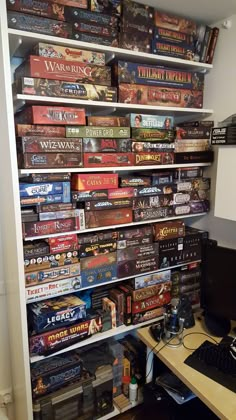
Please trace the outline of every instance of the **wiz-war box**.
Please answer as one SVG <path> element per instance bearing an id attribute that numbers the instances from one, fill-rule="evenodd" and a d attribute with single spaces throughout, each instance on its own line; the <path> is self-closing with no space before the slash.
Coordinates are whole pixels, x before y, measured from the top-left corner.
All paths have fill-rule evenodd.
<path id="1" fill-rule="evenodd" d="M 126 139 L 130 137 L 130 127 L 117 127 L 111 126 L 113 127 L 94 126 L 96 127 L 90 126 L 80 127 L 66 126 L 66 137 L 72 137 L 93 138 L 124 138 Z"/>
<path id="2" fill-rule="evenodd" d="M 109 152 L 117 152 L 122 153 L 131 152 L 132 147 L 131 146 L 131 140 L 129 139 L 110 139 L 104 138 L 106 139 L 98 138 L 83 138 L 83 149 L 84 153 L 95 153 L 100 152 L 98 153 Z"/>
<path id="3" fill-rule="evenodd" d="M 204 74 L 177 69 L 173 69 L 161 66 L 149 65 L 133 63 L 123 61 L 119 61 L 114 67 L 115 79 L 116 77 L 119 83 L 123 83 L 151 85 L 165 87 L 191 89 L 199 90 L 203 90 L 204 86 Z"/>
<path id="4" fill-rule="evenodd" d="M 18 164 L 20 169 L 25 168 L 37 169 L 44 168 L 62 168 L 81 167 L 83 166 L 82 153 L 64 153 L 18 153 Z"/>
<path id="5" fill-rule="evenodd" d="M 160 106 L 171 106 L 187 108 L 202 108 L 203 104 L 203 92 L 196 90 L 169 88 L 165 88 L 157 86 L 152 86 L 129 84 L 120 84 L 118 90 L 119 102 L 124 103 L 149 105 Z"/>
<path id="6" fill-rule="evenodd" d="M 131 113 L 130 115 L 129 113 L 130 122 L 130 126 L 133 128 L 143 128 L 168 129 L 173 129 L 174 127 L 174 117 L 170 116 L 153 115 L 139 114 L 135 114 Z"/>
<path id="7" fill-rule="evenodd" d="M 80 299 L 75 295 L 71 294 L 71 295 L 64 296 L 57 298 L 35 303 L 29 305 L 29 317 L 30 329 L 37 333 L 39 333 L 70 325 L 76 323 L 76 321 L 81 320 L 86 318 L 86 306 L 85 302 Z"/>
<path id="8" fill-rule="evenodd" d="M 44 57 L 31 55 L 21 65 L 17 67 L 14 74 L 15 80 L 24 77 L 37 78 L 77 82 L 110 86 L 111 86 L 111 68 L 107 66 L 98 66 L 93 64 L 81 63 L 77 61 L 69 61 L 59 58 Z"/>
<path id="9" fill-rule="evenodd" d="M 78 108 L 51 106 L 47 106 L 33 105 L 25 108 L 21 111 L 15 115 L 15 119 L 16 123 L 28 124 L 65 125 L 69 124 L 78 125 L 86 125 L 85 108 Z M 74 137 L 79 137 L 78 135 Z"/>
<path id="10" fill-rule="evenodd" d="M 58 355 L 54 357 L 47 360 L 43 360 L 35 363 L 31 365 L 31 380 L 33 399 L 46 395 L 52 392 L 65 385 L 80 379 L 82 374 L 82 362 L 79 356 L 75 353 L 68 353 L 65 355 Z"/>
<path id="11" fill-rule="evenodd" d="M 72 24 L 70 23 L 44 18 L 16 12 L 10 10 L 7 15 L 8 19 L 8 27 L 12 29 L 22 30 L 24 31 L 35 32 L 41 34 L 55 36 L 65 38 L 72 38 Z"/>
<path id="12" fill-rule="evenodd" d="M 170 29 L 175 31 L 179 31 L 187 34 L 194 35 L 195 35 L 197 30 L 197 26 L 196 22 L 190 19 L 185 18 L 156 10 L 155 10 L 154 14 L 154 18 L 155 26 L 161 28 Z"/>
<path id="13" fill-rule="evenodd" d="M 33 136 L 25 136 L 17 139 L 17 149 L 19 153 L 41 153 L 45 152 L 62 153 L 82 153 L 82 139 L 76 138 L 71 139 L 67 138 L 56 138 Z"/>
<path id="14" fill-rule="evenodd" d="M 24 77 L 16 81 L 13 87 L 16 88 L 17 92 L 21 94 L 37 95 L 41 96 L 58 97 L 73 98 L 96 101 L 115 102 L 117 101 L 117 89 L 112 87 L 83 83 L 55 80 Z"/>
<path id="15" fill-rule="evenodd" d="M 105 53 L 92 51 L 84 50 L 56 45 L 44 43 L 39 43 L 33 48 L 32 53 L 35 55 L 43 57 L 52 58 L 59 58 L 68 61 L 75 61 L 80 63 L 93 64 L 99 66 L 105 66 Z"/>
<path id="16" fill-rule="evenodd" d="M 118 188 L 118 174 L 98 174 L 94 173 L 96 174 L 73 174 L 72 177 L 72 190 L 80 191 L 95 190 L 102 190 L 108 188 Z"/>

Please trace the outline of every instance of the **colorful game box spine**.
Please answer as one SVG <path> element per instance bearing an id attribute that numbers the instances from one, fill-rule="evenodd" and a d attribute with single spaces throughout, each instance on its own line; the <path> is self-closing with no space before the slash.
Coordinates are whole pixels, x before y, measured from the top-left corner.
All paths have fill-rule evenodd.
<path id="1" fill-rule="evenodd" d="M 158 245 L 156 244 L 150 244 L 146 245 L 147 244 L 138 246 L 134 247 L 131 247 L 123 249 L 118 249 L 117 252 L 117 262 L 134 260 L 158 255 Z"/>
<path id="2" fill-rule="evenodd" d="M 91 190 L 87 191 L 72 191 L 72 202 L 83 202 L 87 200 L 100 200 L 108 199 L 108 190 Z"/>
<path id="3" fill-rule="evenodd" d="M 159 261 L 158 256 L 153 256 L 155 257 L 150 257 L 142 258 L 135 260 L 131 260 L 119 262 L 117 264 L 117 277 L 119 278 L 123 278 L 133 276 L 138 274 L 157 270 L 158 268 Z"/>
<path id="4" fill-rule="evenodd" d="M 133 166 L 134 164 L 134 154 L 130 152 L 126 153 L 84 153 L 83 158 L 84 156 L 84 167 L 99 167 L 104 166 L 108 167 L 119 166 Z"/>
<path id="5" fill-rule="evenodd" d="M 40 183 L 33 184 L 21 183 L 21 181 L 19 185 L 20 187 L 20 197 L 30 197 L 51 194 L 62 194 L 65 201 L 66 202 L 70 202 L 70 182 L 62 182 L 48 183 L 44 183 L 40 184 Z"/>
<path id="6" fill-rule="evenodd" d="M 67 210 L 51 211 L 40 213 L 39 214 L 39 220 L 42 221 L 54 220 L 61 219 L 76 218 L 76 217 L 80 218 L 82 210 L 80 209 L 74 209 L 70 210 Z"/>
<path id="7" fill-rule="evenodd" d="M 45 152 L 50 153 L 50 152 L 59 153 L 67 153 L 65 152 L 71 153 L 73 152 L 78 153 L 82 153 L 82 139 L 75 138 L 71 139 L 65 138 L 55 138 L 51 139 L 50 137 L 32 136 L 22 137 L 17 139 L 17 148 L 19 152 L 24 153 L 41 153 Z"/>
<path id="8" fill-rule="evenodd" d="M 69 124 L 80 125 L 86 125 L 85 110 L 84 108 L 57 107 L 59 106 L 45 106 L 33 105 L 25 108 L 20 112 L 15 115 L 16 123 L 37 124 L 65 125 Z M 79 135 L 74 137 L 80 137 Z"/>
<path id="9" fill-rule="evenodd" d="M 169 29 L 160 27 L 155 27 L 154 30 L 154 39 L 160 41 L 160 42 L 173 43 L 181 46 L 192 45 L 194 44 L 194 36 L 190 34 Z"/>
<path id="10" fill-rule="evenodd" d="M 164 270 L 166 271 L 159 272 L 152 274 L 148 274 L 144 276 L 140 276 L 133 279 L 129 280 L 129 284 L 131 285 L 133 289 L 137 290 L 151 286 L 161 283 L 169 282 L 171 279 L 171 270 Z"/>
<path id="11" fill-rule="evenodd" d="M 25 283 L 27 287 L 29 286 L 33 286 L 38 284 L 50 282 L 56 280 L 61 280 L 65 278 L 73 277 L 81 275 L 80 274 L 80 265 L 81 264 L 78 263 L 69 265 L 65 266 L 59 267 L 54 267 L 49 269 L 31 272 L 29 272 L 25 273 Z"/>
<path id="12" fill-rule="evenodd" d="M 159 172 L 157 173 L 153 172 L 152 175 L 152 186 L 157 186 L 157 185 L 161 186 L 171 184 L 173 183 L 173 171 L 162 171 L 164 172 Z M 164 194 L 164 191 L 163 192 Z"/>
<path id="13" fill-rule="evenodd" d="M 174 130 L 159 129 L 155 129 L 151 128 L 152 129 L 144 128 L 132 128 L 132 140 L 143 141 L 158 141 L 169 142 L 173 142 L 175 138 L 175 134 Z"/>
<path id="14" fill-rule="evenodd" d="M 63 219 L 54 221 L 40 222 L 35 222 L 24 223 L 22 224 L 23 236 L 24 239 L 27 238 L 53 234 L 72 231 L 81 229 L 80 228 L 80 220 L 77 216 L 77 218 Z"/>
<path id="15" fill-rule="evenodd" d="M 60 168 L 83 167 L 83 157 L 82 153 L 67 153 L 61 152 L 63 153 L 18 153 L 18 164 L 20 169 L 24 168 L 27 169 L 54 168 Z"/>
<path id="16" fill-rule="evenodd" d="M 87 0 L 57 0 L 57 3 L 60 4 L 73 7 L 77 7 L 83 9 L 88 9 L 89 3 Z"/>
<path id="17" fill-rule="evenodd" d="M 122 6 L 122 14 L 121 19 L 123 23 L 132 21 L 134 18 L 139 24 L 153 23 L 154 14 L 154 10 L 153 7 L 135 2 L 130 0 L 124 0 Z"/>
<path id="18" fill-rule="evenodd" d="M 156 208 L 164 206 L 171 206 L 173 203 L 173 194 L 163 194 L 165 195 L 150 196 L 135 198 L 134 198 L 132 203 L 133 207 L 133 209 L 155 208 Z"/>
<path id="19" fill-rule="evenodd" d="M 140 289 L 132 291 L 132 301 L 134 302 L 138 302 L 144 300 L 145 300 L 154 296 L 164 294 L 162 293 L 169 292 L 171 289 L 172 283 L 171 281 L 167 281 L 167 282 L 160 283 L 155 285 Z"/>
<path id="20" fill-rule="evenodd" d="M 26 207 L 30 206 L 35 205 L 37 206 L 41 204 L 54 203 L 69 203 L 70 201 L 70 196 L 68 196 L 61 194 L 55 194 L 53 195 L 49 194 L 45 196 L 39 195 L 38 196 L 26 197 L 20 198 L 20 204 L 22 207 Z"/>
<path id="21" fill-rule="evenodd" d="M 117 243 L 117 250 L 125 249 L 130 247 L 134 247 L 142 245 L 148 245 L 153 243 L 153 238 L 151 233 L 150 235 L 149 235 L 142 237 L 143 236 L 135 238 L 118 240 Z"/>
<path id="22" fill-rule="evenodd" d="M 71 185 L 73 190 L 79 191 L 96 190 L 102 190 L 108 188 L 118 188 L 118 174 L 108 174 L 104 173 L 106 174 L 73 174 L 72 177 L 72 183 Z"/>
<path id="23" fill-rule="evenodd" d="M 157 86 L 152 86 L 129 84 L 120 84 L 118 88 L 118 95 L 120 103 L 124 103 L 160 106 L 173 106 L 187 108 L 202 108 L 203 104 L 203 91 L 185 89 L 173 88 L 164 88 Z"/>
<path id="24" fill-rule="evenodd" d="M 90 201 L 86 201 L 85 204 L 85 211 L 102 210 L 114 209 L 130 207 L 132 206 L 132 200 L 129 198 L 122 198 L 124 199 L 108 200 Z"/>
<path id="25" fill-rule="evenodd" d="M 31 380 L 33 400 L 41 396 L 46 395 L 56 390 L 62 386 L 74 381 L 80 379 L 82 374 L 82 363 L 78 355 L 75 352 L 72 356 L 64 355 L 56 356 L 52 359 L 34 363 L 31 367 Z"/>
<path id="26" fill-rule="evenodd" d="M 82 286 L 83 288 L 87 287 L 98 286 L 103 283 L 108 283 L 113 280 L 117 279 L 117 267 L 116 263 L 111 263 L 111 264 L 99 267 L 90 268 L 81 272 Z"/>
<path id="27" fill-rule="evenodd" d="M 132 296 L 131 292 L 127 286 L 125 285 L 127 284 L 120 284 L 122 285 L 118 285 L 118 289 L 123 292 L 124 296 L 124 324 L 126 325 L 130 325 L 132 321 L 131 315 L 131 311 L 132 307 L 131 308 L 132 300 Z"/>
<path id="28" fill-rule="evenodd" d="M 171 297 L 170 292 L 166 292 L 162 294 L 157 296 L 154 296 L 138 302 L 132 302 L 132 314 L 135 314 L 156 308 L 156 307 L 160 307 L 169 303 L 170 303 Z"/>
<path id="29" fill-rule="evenodd" d="M 73 23 L 73 27 L 74 31 L 77 31 L 81 33 L 86 33 L 93 34 L 96 36 L 100 36 L 113 38 L 117 38 L 118 34 L 118 27 L 114 26 L 106 26 L 98 25 L 94 23 L 90 23 L 83 21 L 78 21 Z"/>
<path id="30" fill-rule="evenodd" d="M 18 137 L 31 136 L 37 136 L 48 137 L 57 138 L 57 137 L 61 138 L 65 137 L 65 127 L 50 126 L 36 125 L 17 124 L 16 127 L 16 136 Z"/>
<path id="31" fill-rule="evenodd" d="M 105 61 L 105 53 L 92 51 L 84 50 L 56 45 L 49 44 L 45 43 L 38 43 L 33 49 L 32 53 L 38 56 L 50 58 L 51 57 L 55 58 L 59 58 L 68 61 L 75 61 L 81 63 L 89 64 L 93 64 L 99 66 L 105 66 L 106 62 Z"/>
<path id="32" fill-rule="evenodd" d="M 166 239 L 170 239 L 184 236 L 185 234 L 185 223 L 182 221 L 175 220 L 177 221 L 171 221 L 156 223 L 153 225 L 154 233 L 154 241 L 158 241 Z"/>
<path id="33" fill-rule="evenodd" d="M 96 84 L 100 85 L 111 86 L 111 68 L 107 66 L 98 66 L 91 64 L 83 63 L 79 63 L 76 61 L 69 61 L 58 58 L 36 56 L 30 55 L 26 61 L 18 67 L 16 69 L 14 74 L 16 79 L 27 77 L 36 78 L 68 81 L 72 82 L 76 82 Z M 45 80 L 45 88 L 47 83 Z"/>
<path id="34" fill-rule="evenodd" d="M 45 254 L 43 259 L 40 255 L 38 258 L 30 258 L 28 257 L 24 259 L 24 265 L 25 273 L 27 273 L 31 271 L 34 271 L 44 269 L 49 269 L 54 267 L 58 267 L 67 265 L 79 263 L 79 252 L 76 250 L 72 252 L 70 251 L 68 252 L 58 253 L 55 258 L 55 254 Z"/>
<path id="35" fill-rule="evenodd" d="M 97 126 L 93 127 L 89 126 L 81 127 L 66 126 L 66 137 L 70 137 L 95 138 L 104 138 L 113 139 L 124 138 L 126 139 L 130 137 L 130 127 L 101 127 Z"/>
<path id="36" fill-rule="evenodd" d="M 29 303 L 37 302 L 46 299 L 52 298 L 71 293 L 78 291 L 81 287 L 81 276 L 74 276 L 74 277 L 62 279 L 63 280 L 57 280 L 49 283 L 32 286 L 25 289 L 26 298 L 26 302 Z"/>
<path id="37" fill-rule="evenodd" d="M 210 139 L 211 135 L 211 127 L 203 126 L 199 125 L 201 126 L 195 127 L 190 127 L 192 126 L 187 127 L 183 127 L 179 126 L 176 127 L 176 140 L 187 139 Z"/>
<path id="38" fill-rule="evenodd" d="M 171 185 L 157 185 L 149 187 L 137 187 L 135 190 L 135 197 L 152 196 L 163 194 L 171 194 L 176 191 L 176 188 L 174 188 L 174 184 L 169 184 Z"/>
<path id="39" fill-rule="evenodd" d="M 108 199 L 117 199 L 126 198 L 130 198 L 134 197 L 134 188 L 130 187 L 125 187 L 127 188 L 122 188 L 112 189 L 108 190 Z"/>
<path id="40" fill-rule="evenodd" d="M 158 307 L 158 308 L 147 310 L 141 313 L 132 314 L 132 324 L 134 325 L 148 321 L 156 318 L 162 316 L 165 310 L 163 307 Z"/>
<path id="41" fill-rule="evenodd" d="M 152 52 L 153 54 L 157 54 L 178 58 L 189 60 L 193 60 L 194 56 L 194 46 L 189 45 L 187 46 L 181 46 L 174 43 L 170 43 L 162 42 L 154 40 L 153 42 L 152 40 Z"/>
<path id="42" fill-rule="evenodd" d="M 161 207 L 157 208 L 151 208 L 141 209 L 137 209 L 133 211 L 133 217 L 135 222 L 150 220 L 155 220 L 155 219 L 171 217 L 173 214 L 173 212 L 172 207 Z"/>
<path id="43" fill-rule="evenodd" d="M 12 11 L 8 11 L 7 15 L 8 19 L 8 27 L 12 29 L 34 32 L 41 34 L 55 36 L 65 38 L 72 38 L 72 24 L 70 23 L 60 21 L 46 18 L 42 18 L 41 16 L 33 16 L 26 14 L 16 12 Z"/>
<path id="44" fill-rule="evenodd" d="M 12 11 L 35 15 L 44 18 L 49 18 L 63 21 L 66 20 L 64 13 L 65 9 L 63 5 L 59 5 L 59 3 L 52 3 L 46 0 L 42 1 L 38 0 L 36 4 L 33 0 L 24 1 L 26 0 L 18 0 L 14 1 L 10 0 L 7 0 L 7 9 Z"/>
<path id="45" fill-rule="evenodd" d="M 92 228 L 104 226 L 123 224 L 131 223 L 133 220 L 132 209 L 130 208 L 123 208 L 125 209 L 105 210 L 102 213 L 101 211 L 97 211 L 85 212 L 85 218 L 86 228 Z"/>
<path id="46" fill-rule="evenodd" d="M 161 152 L 157 153 L 155 152 L 149 153 L 142 152 L 134 154 L 135 161 L 135 165 L 137 166 L 150 165 L 161 165 L 172 164 L 174 163 L 174 159 L 175 157 L 173 152 Z"/>
<path id="47" fill-rule="evenodd" d="M 70 327 L 61 328 L 54 331 L 49 332 L 34 336 L 30 337 L 29 342 L 29 349 L 31 356 L 36 355 L 43 355 L 58 351 L 58 350 L 66 347 L 83 339 L 88 337 L 101 330 L 102 326 L 102 321 L 100 316 L 97 314 L 93 316 L 89 316 L 89 318 Z"/>
<path id="48" fill-rule="evenodd" d="M 110 116 L 91 116 L 87 117 L 87 122 L 88 126 L 92 126 L 97 127 L 95 126 L 104 127 L 128 127 L 130 123 L 128 117 Z"/>
<path id="49" fill-rule="evenodd" d="M 117 243 L 116 245 L 116 240 L 110 239 L 112 240 L 105 240 L 101 242 L 99 240 L 95 243 L 85 244 L 79 244 L 79 254 L 80 258 L 84 258 L 98 255 L 99 254 L 105 254 L 110 253 L 116 251 Z"/>
<path id="50" fill-rule="evenodd" d="M 129 139 L 110 139 L 104 138 L 106 139 L 96 138 L 83 138 L 83 147 L 84 153 L 95 153 L 93 152 L 100 153 L 108 152 L 110 153 L 115 152 L 122 153 L 131 152 L 131 140 Z"/>
<path id="51" fill-rule="evenodd" d="M 120 187 L 136 187 L 143 186 L 148 187 L 146 186 L 151 186 L 151 177 L 139 175 L 132 175 L 134 176 L 121 175 L 119 178 L 119 183 Z"/>
<path id="52" fill-rule="evenodd" d="M 130 122 L 130 126 L 133 128 L 143 128 L 168 129 L 173 129 L 174 127 L 174 118 L 171 116 L 152 115 L 140 114 L 131 114 L 133 113 L 129 114 Z"/>
<path id="53" fill-rule="evenodd" d="M 61 253 L 62 252 L 73 251 L 78 249 L 78 239 L 76 234 L 67 234 L 69 235 L 65 235 L 58 237 L 52 238 L 48 238 L 47 241 L 50 247 L 50 253 L 55 254 Z"/>
<path id="54" fill-rule="evenodd" d="M 203 90 L 204 86 L 204 75 L 200 73 L 187 71 L 178 69 L 173 69 L 161 66 L 156 66 L 126 62 L 122 61 L 118 61 L 117 66 L 115 69 L 115 73 L 117 72 L 118 83 L 125 83 L 149 85 L 157 85 L 163 87 L 179 88 L 190 89 Z"/>
<path id="55" fill-rule="evenodd" d="M 104 13 L 111 14 L 120 15 L 121 11 L 121 0 L 113 0 L 108 4 L 103 2 L 99 3 L 95 0 L 90 0 L 90 10 L 94 12 Z"/>
<path id="56" fill-rule="evenodd" d="M 174 178 L 178 180 L 182 180 L 194 178 L 198 178 L 203 176 L 203 170 L 201 167 L 197 167 L 197 166 L 193 168 L 189 167 L 190 168 L 180 168 L 175 170 L 174 174 Z"/>
<path id="57" fill-rule="evenodd" d="M 55 80 L 34 78 L 27 77 L 23 77 L 15 82 L 16 93 L 42 96 L 57 97 L 74 98 L 88 100 L 98 101 L 113 102 L 117 102 L 117 89 L 113 87 L 91 84 L 76 82 Z"/>
<path id="58" fill-rule="evenodd" d="M 154 16 L 154 22 L 156 27 L 174 30 L 182 32 L 188 34 L 192 35 L 196 34 L 196 31 L 197 27 L 196 22 L 190 19 L 185 18 L 156 10 L 155 9 Z"/>
<path id="59" fill-rule="evenodd" d="M 72 26 L 72 38 L 78 41 L 86 42 L 90 43 L 103 45 L 107 46 L 118 47 L 118 38 L 114 37 L 115 36 L 110 37 L 106 36 L 101 36 L 90 33 L 79 32 L 77 29 Z"/>
<path id="60" fill-rule="evenodd" d="M 153 142 L 145 141 L 139 142 L 141 141 L 134 141 L 136 142 L 132 142 L 132 152 L 143 152 L 147 153 L 160 152 L 170 152 L 174 151 L 175 147 L 175 145 L 176 144 L 167 142 L 169 143 Z"/>

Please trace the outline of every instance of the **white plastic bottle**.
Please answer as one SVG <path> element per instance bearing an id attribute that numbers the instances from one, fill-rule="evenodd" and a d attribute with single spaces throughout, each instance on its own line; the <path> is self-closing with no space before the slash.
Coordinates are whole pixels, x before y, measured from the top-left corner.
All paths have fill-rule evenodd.
<path id="1" fill-rule="evenodd" d="M 129 398 L 130 402 L 134 402 L 137 401 L 138 393 L 138 385 L 135 377 L 132 377 L 131 381 L 129 385 Z"/>

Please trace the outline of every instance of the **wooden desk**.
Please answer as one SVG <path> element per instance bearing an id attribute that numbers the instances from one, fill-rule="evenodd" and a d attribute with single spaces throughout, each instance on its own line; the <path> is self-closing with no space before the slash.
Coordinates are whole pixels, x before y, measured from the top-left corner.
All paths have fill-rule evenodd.
<path id="1" fill-rule="evenodd" d="M 206 376 L 186 365 L 184 361 L 192 352 L 181 346 L 177 348 L 173 348 L 165 346 L 156 356 L 178 377 L 222 420 L 236 420 L 236 394 L 212 380 Z M 149 349 L 148 351 L 154 347 L 156 343 L 151 336 L 149 332 L 149 327 L 138 329 L 138 336 L 146 345 Z M 198 334 L 189 336 L 183 341 L 187 347 L 195 349 L 204 341 L 208 339 L 206 336 Z M 184 331 L 184 336 L 191 332 L 205 332 L 200 321 L 196 319 L 196 325 L 192 328 Z M 164 344 L 162 340 L 153 351 L 154 355 Z M 220 338 L 213 337 L 219 342 Z"/>

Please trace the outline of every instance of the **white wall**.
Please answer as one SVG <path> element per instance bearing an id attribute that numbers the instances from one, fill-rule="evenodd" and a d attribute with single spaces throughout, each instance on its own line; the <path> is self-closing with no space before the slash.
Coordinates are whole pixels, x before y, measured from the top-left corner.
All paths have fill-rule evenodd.
<path id="1" fill-rule="evenodd" d="M 217 22 L 214 26 L 220 27 L 220 32 L 215 55 L 213 63 L 214 67 L 206 77 L 206 83 L 204 107 L 208 108 L 213 108 L 214 112 L 213 118 L 216 124 L 232 114 L 236 113 L 236 56 L 235 52 L 236 34 L 236 14 L 230 17 L 232 25 L 231 29 L 224 29 L 221 22 Z M 236 248 L 236 222 L 234 222 L 214 216 L 214 205 L 216 172 L 218 177 L 220 174 L 217 170 L 217 148 L 214 148 L 215 152 L 215 161 L 212 167 L 206 173 L 212 178 L 212 189 L 211 196 L 212 210 L 208 215 L 197 222 L 193 221 L 193 226 L 204 228 L 210 232 L 210 237 L 217 240 L 220 245 L 233 248 Z M 230 190 L 235 182 L 233 178 L 231 185 L 224 185 L 230 195 Z M 235 163 L 236 161 L 236 147 L 235 149 Z M 231 204 L 236 208 L 236 203 Z"/>

